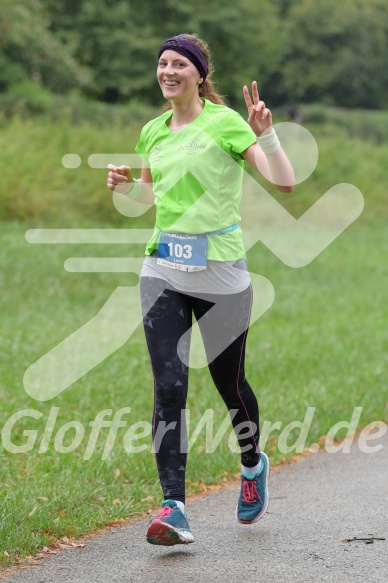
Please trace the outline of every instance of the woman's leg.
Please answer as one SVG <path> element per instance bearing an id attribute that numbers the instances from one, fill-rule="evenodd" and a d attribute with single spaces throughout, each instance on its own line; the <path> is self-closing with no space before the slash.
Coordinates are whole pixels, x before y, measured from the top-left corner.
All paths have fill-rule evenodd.
<path id="1" fill-rule="evenodd" d="M 256 466 L 260 460 L 259 439 L 259 411 L 256 397 L 245 376 L 244 362 L 246 342 L 250 318 L 252 302 L 252 289 L 250 285 L 246 290 L 235 294 L 214 296 L 210 294 L 204 294 L 199 298 L 192 298 L 193 310 L 201 331 L 208 360 L 210 373 L 217 388 L 228 409 L 231 413 L 233 427 L 235 428 L 241 452 L 241 461 L 243 465 L 250 468 Z M 239 437 L 240 431 L 243 436 Z"/>
<path id="2" fill-rule="evenodd" d="M 142 277 L 140 286 L 142 303 L 144 329 L 154 377 L 154 398 L 153 431 L 154 449 L 159 477 L 165 498 L 185 502 L 185 471 L 187 454 L 185 445 L 186 437 L 185 417 L 182 413 L 186 406 L 188 383 L 188 367 L 178 358 L 177 347 L 180 337 L 192 326 L 192 315 L 187 296 L 174 290 L 160 278 Z M 190 345 L 190 338 L 184 346 L 188 356 Z"/>

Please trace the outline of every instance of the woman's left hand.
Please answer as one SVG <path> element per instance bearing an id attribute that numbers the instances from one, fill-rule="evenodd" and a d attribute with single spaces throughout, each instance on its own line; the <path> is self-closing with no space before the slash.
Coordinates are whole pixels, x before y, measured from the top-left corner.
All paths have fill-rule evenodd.
<path id="1" fill-rule="evenodd" d="M 260 100 L 256 81 L 252 81 L 252 87 L 253 103 L 248 88 L 245 84 L 243 88 L 243 92 L 248 111 L 248 117 L 247 122 L 258 137 L 266 130 L 270 129 L 272 126 L 272 115 L 270 110 L 266 107 L 264 102 Z"/>

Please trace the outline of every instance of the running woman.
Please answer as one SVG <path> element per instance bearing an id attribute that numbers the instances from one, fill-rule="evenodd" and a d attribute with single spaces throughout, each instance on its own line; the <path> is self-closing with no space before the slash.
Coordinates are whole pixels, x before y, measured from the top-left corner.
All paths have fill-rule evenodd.
<path id="1" fill-rule="evenodd" d="M 207 44 L 195 34 L 181 34 L 165 41 L 158 52 L 157 79 L 167 104 L 164 113 L 144 126 L 136 150 L 143 160 L 141 179 L 134 179 L 130 167 L 109 165 L 107 188 L 119 191 L 140 202 L 156 204 L 156 221 L 154 233 L 147 245 L 140 283 L 144 328 L 154 379 L 153 441 L 157 467 L 164 499 L 160 512 L 149 522 L 146 538 L 149 543 L 159 545 L 184 544 L 194 542 L 185 511 L 185 472 L 187 456 L 187 438 L 184 414 L 188 385 L 190 338 L 193 315 L 198 322 L 212 379 L 229 412 L 241 451 L 241 489 L 235 513 L 240 524 L 251 524 L 260 519 L 267 510 L 269 499 L 268 491 L 269 459 L 259 448 L 259 415 L 257 399 L 245 376 L 244 357 L 252 303 L 252 290 L 239 223 L 239 206 L 241 197 L 244 159 L 282 192 L 291 192 L 294 184 L 293 170 L 272 127 L 271 112 L 260 99 L 256 82 L 252 82 L 252 99 L 246 85 L 243 90 L 248 112 L 247 123 L 238 113 L 227 107 L 211 82 L 212 65 Z M 250 429 L 240 435 L 241 426 Z"/>

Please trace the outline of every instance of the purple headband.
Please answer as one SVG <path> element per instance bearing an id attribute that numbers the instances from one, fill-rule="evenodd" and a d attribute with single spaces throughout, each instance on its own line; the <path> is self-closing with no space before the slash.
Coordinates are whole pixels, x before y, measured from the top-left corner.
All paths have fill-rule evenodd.
<path id="1" fill-rule="evenodd" d="M 184 37 L 180 36 L 176 36 L 169 39 L 163 43 L 159 50 L 158 59 L 165 50 L 172 50 L 186 57 L 195 65 L 205 82 L 208 72 L 208 68 L 205 57 L 202 52 L 195 43 Z"/>

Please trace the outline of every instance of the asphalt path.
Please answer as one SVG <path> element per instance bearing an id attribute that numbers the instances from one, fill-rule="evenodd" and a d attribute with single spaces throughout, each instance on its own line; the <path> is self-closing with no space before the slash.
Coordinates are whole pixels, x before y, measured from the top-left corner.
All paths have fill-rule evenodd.
<path id="1" fill-rule="evenodd" d="M 304 457 L 296 463 L 283 466 L 271 473 L 269 482 L 270 502 L 268 513 L 254 525 L 242 526 L 235 520 L 234 513 L 239 487 L 237 483 L 205 496 L 188 500 L 186 508 L 190 525 L 196 540 L 194 544 L 163 547 L 149 545 L 145 539 L 147 520 L 133 521 L 87 540 L 85 547 L 62 551 L 55 555 L 49 555 L 35 566 L 16 571 L 1 580 L 10 583 L 120 583 L 124 582 L 149 583 L 165 583 L 248 581 L 271 583 L 306 582 L 329 583 L 388 582 L 388 432 L 368 445 L 382 445 L 378 452 L 363 453 L 355 440 L 349 453 L 336 453 L 320 452 Z"/>

